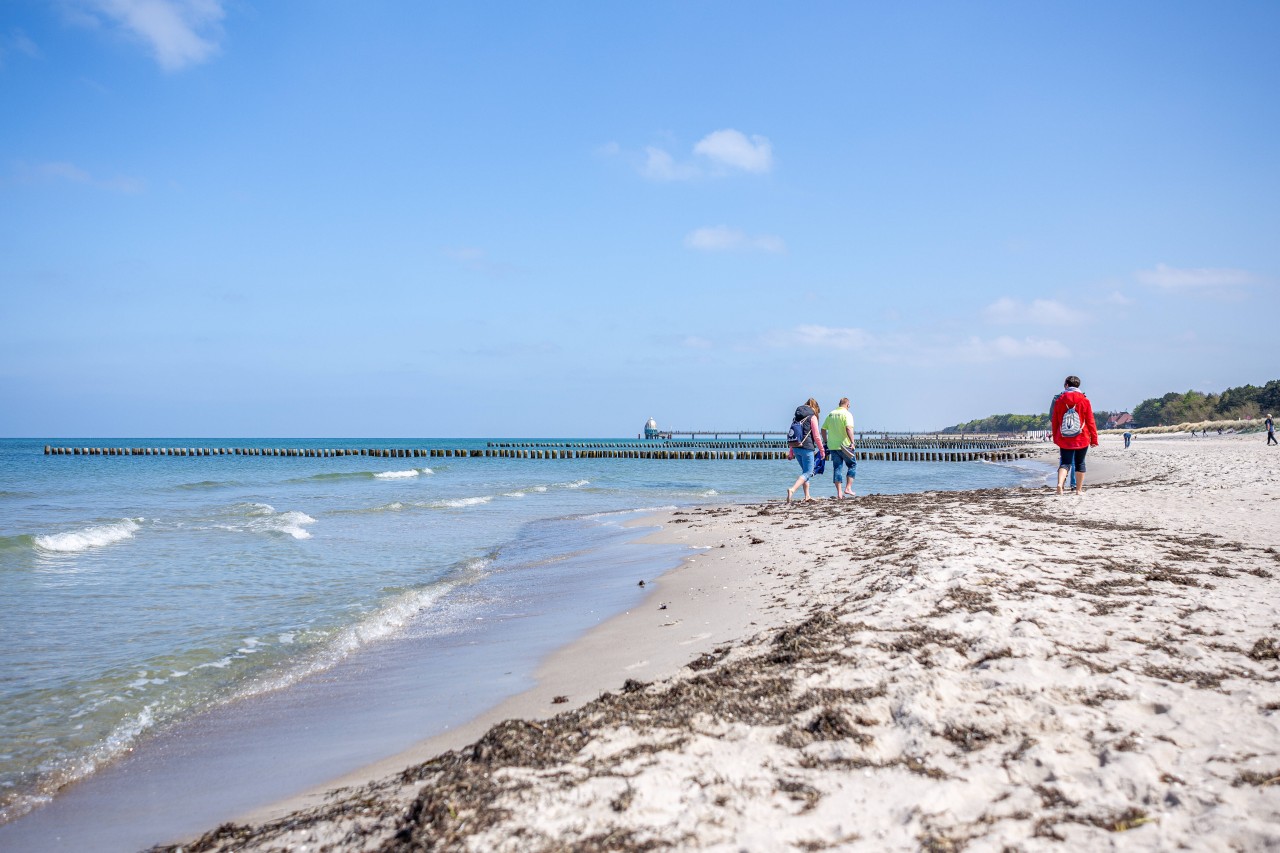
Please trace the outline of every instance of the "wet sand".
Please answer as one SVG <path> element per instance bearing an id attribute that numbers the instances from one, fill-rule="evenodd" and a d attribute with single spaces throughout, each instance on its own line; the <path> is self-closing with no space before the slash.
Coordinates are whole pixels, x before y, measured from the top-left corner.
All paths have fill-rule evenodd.
<path id="1" fill-rule="evenodd" d="M 1063 849 L 1253 849 L 1280 845 L 1280 619 L 1274 603 L 1280 578 L 1280 455 L 1251 436 L 1202 439 L 1142 436 L 1128 452 L 1109 437 L 1091 455 L 1086 496 L 1057 496 L 1045 488 L 859 497 L 853 501 L 711 507 L 667 513 L 659 537 L 704 548 L 681 568 L 648 583 L 649 599 L 558 653 L 541 668 L 538 686 L 456 731 L 329 786 L 337 790 L 277 805 L 184 845 L 183 850 L 603 849 Z"/>

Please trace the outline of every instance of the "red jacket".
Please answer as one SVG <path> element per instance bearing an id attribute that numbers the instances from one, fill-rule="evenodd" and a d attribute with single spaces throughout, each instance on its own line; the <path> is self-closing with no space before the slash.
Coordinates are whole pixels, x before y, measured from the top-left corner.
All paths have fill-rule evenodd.
<path id="1" fill-rule="evenodd" d="M 1083 392 L 1073 388 L 1065 391 L 1054 398 L 1050 414 L 1054 442 L 1059 448 L 1072 450 L 1085 448 L 1091 446 L 1097 446 L 1099 442 L 1097 430 L 1090 402 Z M 1064 414 L 1069 407 L 1073 405 L 1081 420 L 1082 431 L 1077 435 L 1068 437 L 1061 436 L 1061 425 Z"/>

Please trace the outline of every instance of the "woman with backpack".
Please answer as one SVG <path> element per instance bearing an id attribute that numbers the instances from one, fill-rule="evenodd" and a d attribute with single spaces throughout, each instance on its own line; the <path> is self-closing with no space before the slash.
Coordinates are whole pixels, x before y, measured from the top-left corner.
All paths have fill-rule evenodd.
<path id="1" fill-rule="evenodd" d="M 815 473 L 815 459 L 824 459 L 825 455 L 821 442 L 816 439 L 819 434 L 818 414 L 821 408 L 815 399 L 811 398 L 806 403 L 796 408 L 791 426 L 788 431 L 788 455 L 800 464 L 801 474 L 787 492 L 787 502 L 791 501 L 795 491 L 802 488 L 805 501 L 812 501 L 809 488 L 809 481 Z"/>
<path id="2" fill-rule="evenodd" d="M 1082 495 L 1084 491 L 1085 457 L 1088 448 L 1099 444 L 1097 429 L 1090 402 L 1080 388 L 1081 380 L 1075 376 L 1068 376 L 1064 383 L 1064 391 L 1055 397 L 1051 403 L 1050 412 L 1053 439 L 1060 451 L 1060 461 L 1056 493 L 1062 495 L 1068 472 L 1074 467 L 1076 482 L 1076 495 Z"/>

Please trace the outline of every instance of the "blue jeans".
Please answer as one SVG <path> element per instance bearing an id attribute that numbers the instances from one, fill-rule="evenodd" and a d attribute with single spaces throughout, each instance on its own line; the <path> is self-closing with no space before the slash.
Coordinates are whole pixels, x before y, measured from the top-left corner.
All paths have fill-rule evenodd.
<path id="1" fill-rule="evenodd" d="M 815 450 L 798 447 L 793 449 L 794 457 L 799 464 L 804 478 L 807 481 L 811 479 L 814 473 Z"/>
<path id="2" fill-rule="evenodd" d="M 831 460 L 833 474 L 833 482 L 837 485 L 841 485 L 845 476 L 841 470 L 847 468 L 847 476 L 850 480 L 856 477 L 856 470 L 857 464 L 856 457 L 846 462 L 845 454 L 838 450 L 828 450 L 828 459 Z"/>

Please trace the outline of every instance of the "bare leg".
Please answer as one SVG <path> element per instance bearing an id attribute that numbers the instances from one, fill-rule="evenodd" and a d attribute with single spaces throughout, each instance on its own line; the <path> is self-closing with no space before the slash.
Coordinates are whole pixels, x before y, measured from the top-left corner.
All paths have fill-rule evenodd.
<path id="1" fill-rule="evenodd" d="M 1065 483 L 1068 472 L 1068 468 L 1060 467 L 1058 470 L 1058 478 L 1056 491 L 1059 495 L 1063 493 Z"/>
<path id="2" fill-rule="evenodd" d="M 845 495 L 848 497 L 854 497 L 855 493 L 853 488 L 854 478 L 848 476 L 845 481 Z"/>
<path id="3" fill-rule="evenodd" d="M 807 495 L 807 481 L 803 474 L 795 481 L 792 487 L 788 488 L 787 493 L 787 500 L 790 501 L 795 491 L 803 485 Z"/>
<path id="4" fill-rule="evenodd" d="M 1077 477 L 1076 495 L 1082 495 L 1085 490 L 1084 484 L 1085 472 L 1081 471 L 1077 471 L 1076 475 Z"/>

